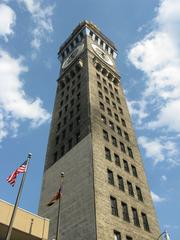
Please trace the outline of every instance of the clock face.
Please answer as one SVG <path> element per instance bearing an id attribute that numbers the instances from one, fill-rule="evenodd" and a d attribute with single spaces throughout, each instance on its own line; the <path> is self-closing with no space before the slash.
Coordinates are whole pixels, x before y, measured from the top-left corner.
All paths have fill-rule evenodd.
<path id="1" fill-rule="evenodd" d="M 102 59 L 104 60 L 102 61 L 104 61 L 110 65 L 113 66 L 113 63 L 110 57 L 100 48 L 96 45 L 94 44 L 92 44 L 92 47 L 96 54 Z"/>
<path id="2" fill-rule="evenodd" d="M 64 69 L 70 65 L 73 61 L 82 51 L 84 47 L 84 44 L 80 44 L 82 45 L 77 46 L 71 53 L 64 61 L 62 65 L 63 70 Z"/>

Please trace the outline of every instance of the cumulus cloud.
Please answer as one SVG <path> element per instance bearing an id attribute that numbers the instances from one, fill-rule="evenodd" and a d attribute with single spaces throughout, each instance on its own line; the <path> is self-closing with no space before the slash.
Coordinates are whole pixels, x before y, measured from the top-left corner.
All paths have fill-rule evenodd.
<path id="1" fill-rule="evenodd" d="M 7 5 L 3 3 L 1 3 L 0 6 L 0 36 L 2 36 L 7 42 L 8 40 L 8 36 L 13 34 L 14 33 L 13 28 L 16 22 L 16 15 L 12 8 L 11 8 Z"/>
<path id="2" fill-rule="evenodd" d="M 166 201 L 166 199 L 161 197 L 153 192 L 151 190 L 151 196 L 154 203 L 160 203 Z"/>
<path id="3" fill-rule="evenodd" d="M 19 126 L 20 121 L 29 120 L 32 127 L 36 127 L 48 120 L 50 116 L 48 112 L 43 108 L 41 99 L 38 98 L 34 99 L 28 97 L 23 88 L 24 86 L 22 78 L 22 74 L 28 71 L 28 69 L 23 63 L 23 57 L 18 58 L 14 58 L 7 52 L 0 49 L 0 74 L 1 78 L 0 85 L 0 110 L 1 108 L 0 117 L 0 142 L 4 138 L 11 132 L 13 136 L 16 136 Z"/>
<path id="4" fill-rule="evenodd" d="M 31 14 L 33 22 L 34 22 L 34 28 L 32 32 L 33 38 L 31 42 L 31 46 L 35 49 L 39 49 L 41 45 L 43 39 L 47 41 L 49 38 L 48 34 L 52 32 L 53 31 L 52 18 L 54 6 L 53 4 L 45 6 L 44 6 L 42 1 L 40 0 L 18 0 L 19 4 L 23 4 L 28 12 Z"/>
<path id="5" fill-rule="evenodd" d="M 176 161 L 176 164 L 180 164 L 180 162 L 174 160 L 177 154 L 176 145 L 174 142 L 168 140 L 164 141 L 164 139 L 157 138 L 153 139 L 148 138 L 144 136 L 142 136 L 138 138 L 138 141 L 139 143 L 145 151 L 145 155 L 153 160 L 153 164 L 155 165 L 160 162 L 165 161 L 169 163 L 174 165 Z"/>

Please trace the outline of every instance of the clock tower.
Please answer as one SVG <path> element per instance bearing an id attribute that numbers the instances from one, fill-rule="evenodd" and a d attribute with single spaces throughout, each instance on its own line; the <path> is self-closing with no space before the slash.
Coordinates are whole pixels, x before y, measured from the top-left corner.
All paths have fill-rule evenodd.
<path id="1" fill-rule="evenodd" d="M 91 22 L 82 21 L 74 30 L 60 48 L 58 54 L 61 65 L 61 69 L 57 84 L 57 89 L 46 156 L 43 180 L 39 210 L 39 214 L 50 219 L 50 239 L 54 239 L 56 228 L 58 203 L 47 208 L 47 203 L 59 188 L 59 175 L 62 170 L 65 174 L 63 196 L 61 200 L 60 229 L 60 240 L 149 240 L 156 239 L 160 233 L 142 161 L 121 83 L 120 76 L 117 71 L 115 61 L 117 54 L 117 50 L 113 42 L 108 38 Z"/>

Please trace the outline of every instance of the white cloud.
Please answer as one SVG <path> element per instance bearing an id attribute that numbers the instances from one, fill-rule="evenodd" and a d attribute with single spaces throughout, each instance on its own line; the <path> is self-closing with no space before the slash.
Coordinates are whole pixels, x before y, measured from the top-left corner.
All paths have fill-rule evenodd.
<path id="1" fill-rule="evenodd" d="M 161 139 L 154 138 L 156 139 L 150 139 L 144 136 L 142 136 L 138 138 L 139 145 L 140 144 L 145 151 L 145 154 L 147 157 L 152 159 L 154 165 L 155 165 L 160 162 L 165 161 L 173 165 L 175 160 L 173 160 L 176 156 L 177 154 L 176 145 L 174 142 L 167 140 Z M 180 164 L 177 160 L 176 164 Z"/>
<path id="2" fill-rule="evenodd" d="M 13 28 L 16 22 L 16 15 L 12 8 L 11 8 L 7 5 L 3 3 L 1 3 L 0 6 L 0 36 L 2 36 L 7 42 L 8 40 L 8 36 L 13 34 L 14 32 L 13 33 Z"/>
<path id="3" fill-rule="evenodd" d="M 167 177 L 164 175 L 162 175 L 161 178 L 162 181 L 167 181 Z"/>
<path id="4" fill-rule="evenodd" d="M 166 199 L 159 196 L 153 192 L 151 190 L 151 196 L 154 203 L 158 203 L 166 201 Z"/>
<path id="5" fill-rule="evenodd" d="M 40 125 L 49 119 L 50 115 L 42 106 L 42 102 L 38 97 L 34 100 L 27 96 L 23 88 L 22 73 L 27 72 L 28 68 L 23 64 L 23 57 L 16 59 L 11 56 L 6 52 L 0 49 L 0 74 L 1 78 L 0 85 L 0 110 L 1 108 L 0 117 L 0 140 L 7 136 L 8 133 L 12 132 L 13 137 L 17 135 L 17 131 L 19 127 L 20 121 L 25 120 L 29 120 L 32 127 L 36 127 Z"/>
<path id="6" fill-rule="evenodd" d="M 146 79 L 146 86 L 141 99 L 136 102 L 134 113 L 138 116 L 140 124 L 147 116 L 152 116 L 152 112 L 157 115 L 149 125 L 155 128 L 159 128 L 166 127 L 172 131 L 180 132 L 180 119 L 177 114 L 180 110 L 180 37 L 180 31 L 179 27 L 180 23 L 180 0 L 162 0 L 158 9 L 156 18 L 154 20 L 155 24 L 153 30 L 142 40 L 133 45 L 129 52 L 128 58 L 135 66 L 137 68 L 144 72 Z M 141 114 L 142 110 L 141 106 L 143 102 L 144 109 L 143 107 L 143 114 Z M 155 111 L 147 111 L 151 107 Z M 140 110 L 140 114 L 136 113 Z"/>
<path id="7" fill-rule="evenodd" d="M 49 41 L 49 35 L 47 35 L 53 31 L 52 20 L 52 18 L 51 20 L 53 14 L 54 4 L 48 5 L 49 6 L 44 6 L 41 0 L 18 0 L 19 3 L 24 5 L 27 11 L 31 14 L 34 24 L 34 28 L 32 32 L 33 38 L 31 42 L 31 46 L 35 49 L 39 49 L 43 40 Z"/>

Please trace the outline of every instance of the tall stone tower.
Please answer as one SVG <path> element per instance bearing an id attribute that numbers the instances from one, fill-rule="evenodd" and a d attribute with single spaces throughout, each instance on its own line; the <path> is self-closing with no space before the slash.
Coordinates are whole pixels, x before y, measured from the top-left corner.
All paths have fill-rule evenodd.
<path id="1" fill-rule="evenodd" d="M 59 178 L 61 170 L 65 172 L 63 197 L 61 203 L 60 228 L 61 240 L 156 240 L 159 234 L 159 229 L 152 201 L 135 135 L 128 110 L 127 104 L 116 68 L 115 60 L 117 53 L 116 47 L 94 24 L 84 21 L 79 24 L 60 48 L 58 55 L 62 64 L 60 74 L 57 83 L 57 89 L 46 157 L 39 211 L 40 215 L 51 219 L 50 232 L 50 240 L 55 235 L 58 203 L 48 208 L 47 203 L 59 187 Z"/>

